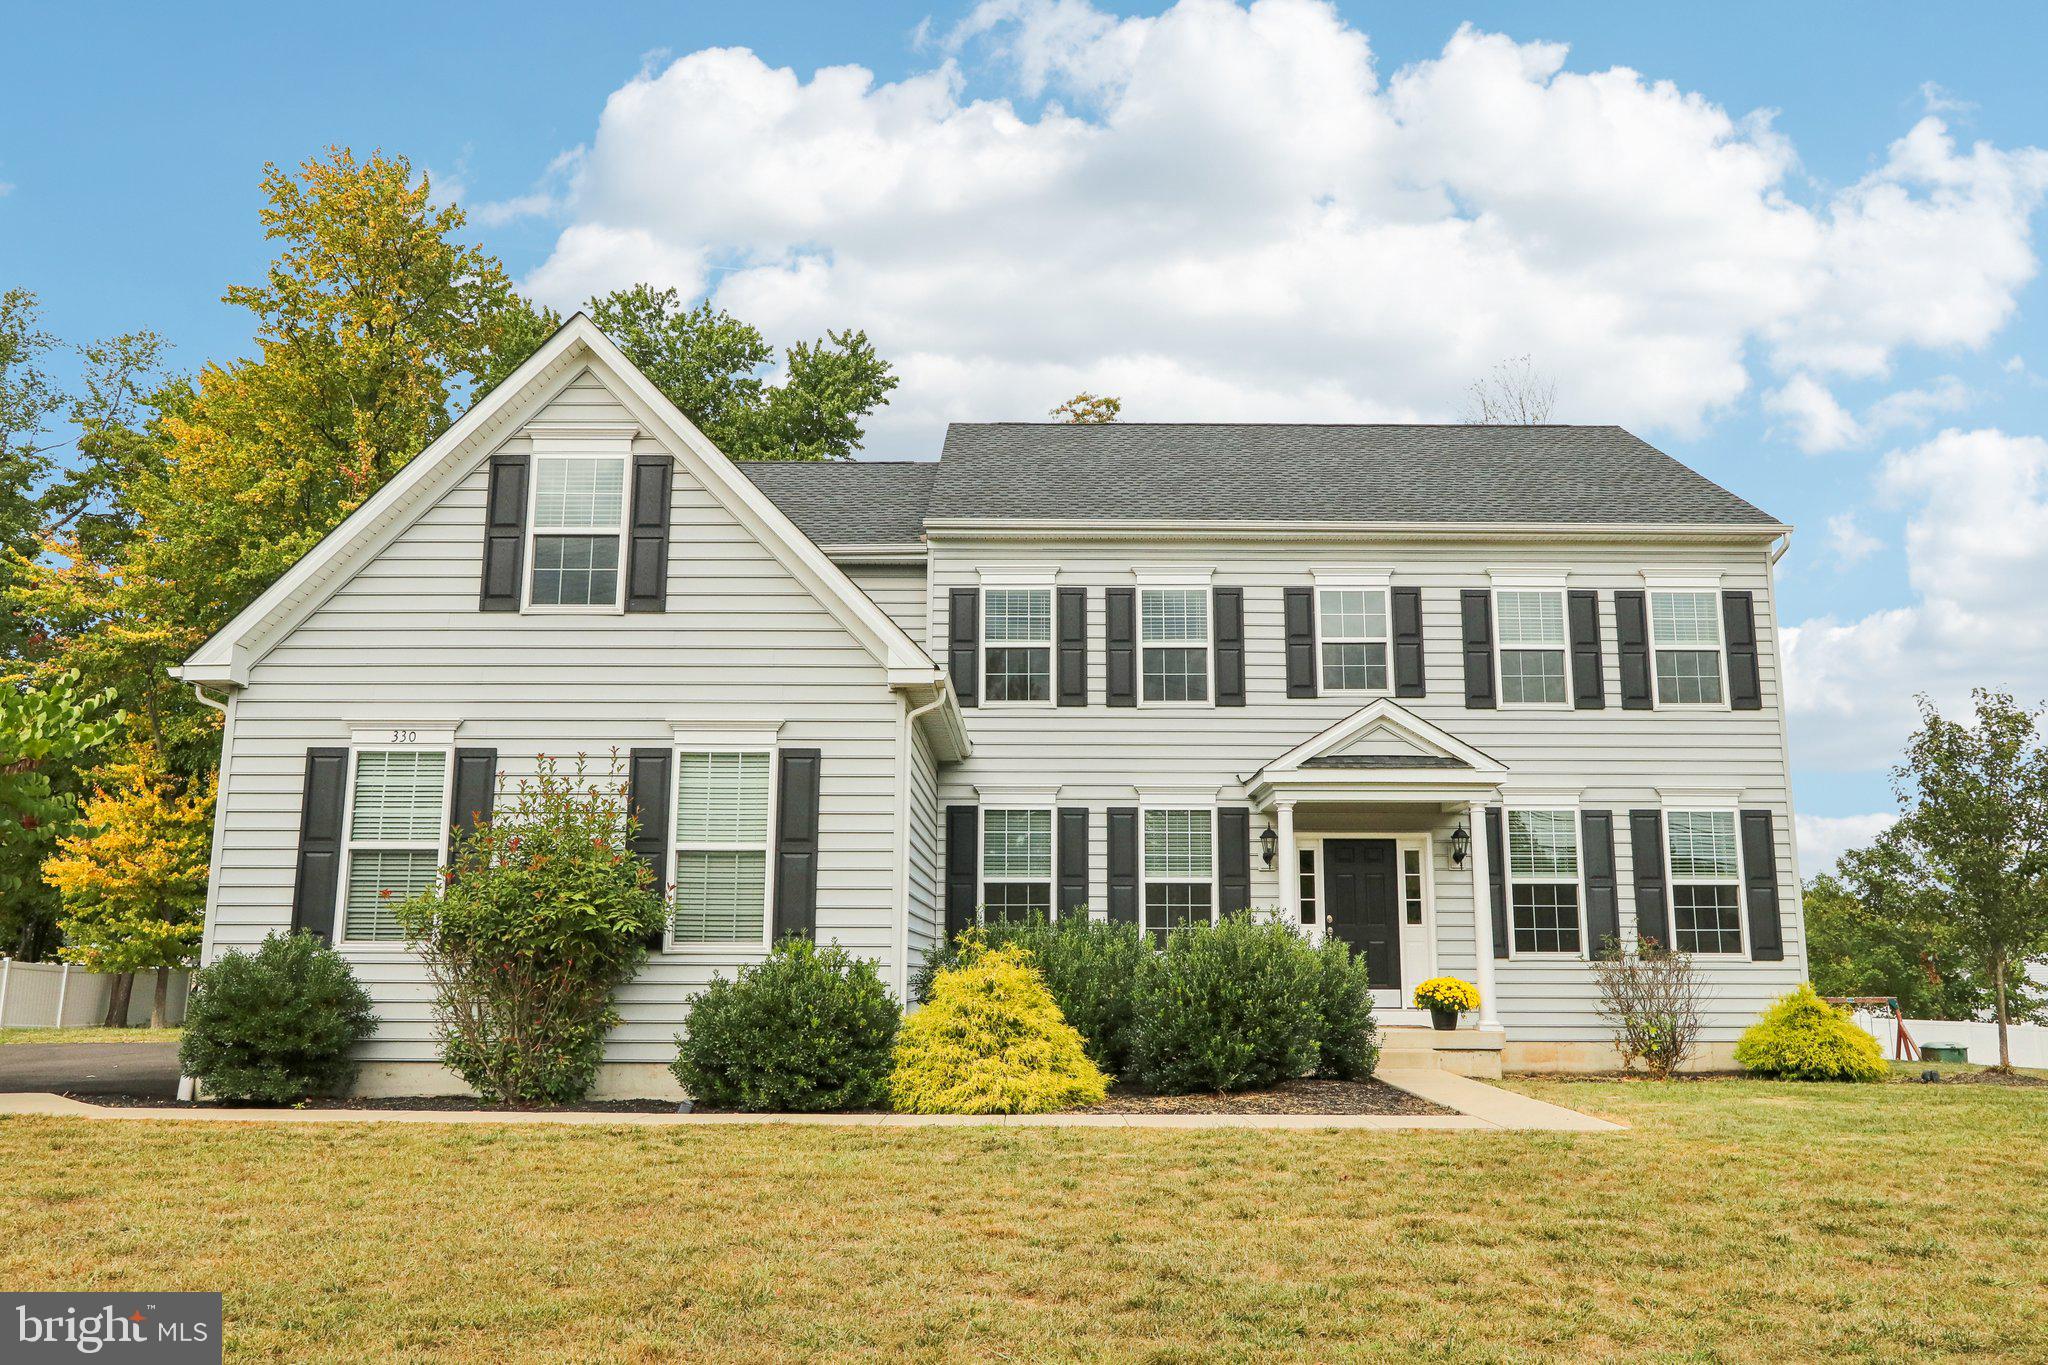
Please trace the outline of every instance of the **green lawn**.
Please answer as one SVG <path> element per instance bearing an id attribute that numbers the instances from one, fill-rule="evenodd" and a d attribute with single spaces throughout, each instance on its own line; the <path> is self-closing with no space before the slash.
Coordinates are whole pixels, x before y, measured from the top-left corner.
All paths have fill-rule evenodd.
<path id="1" fill-rule="evenodd" d="M 144 1027 L 115 1029 L 95 1027 L 75 1028 L 14 1028 L 0 1029 L 0 1045 L 40 1043 L 85 1043 L 118 1042 L 123 1043 L 178 1042 L 182 1031 L 178 1028 L 152 1029 Z"/>
<path id="2" fill-rule="evenodd" d="M 0 1283 L 17 1290 L 100 1287 L 226 1290 L 230 1356 L 271 1360 L 746 1359 L 806 1357 L 1577 1359 L 1789 1360 L 2047 1357 L 2048 1092 L 1972 1085 L 1825 1087 L 1733 1081 L 1660 1084 L 1523 1080 L 1517 1089 L 1631 1123 L 1624 1135 L 1074 1130 L 179 1125 L 22 1118 L 0 1122 Z"/>

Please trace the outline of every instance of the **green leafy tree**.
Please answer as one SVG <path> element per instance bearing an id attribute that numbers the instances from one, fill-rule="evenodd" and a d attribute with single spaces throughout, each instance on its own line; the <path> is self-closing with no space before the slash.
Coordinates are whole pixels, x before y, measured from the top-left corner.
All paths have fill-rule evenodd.
<path id="1" fill-rule="evenodd" d="M 675 290 L 641 284 L 589 300 L 591 318 L 697 427 L 732 459 L 847 459 L 856 454 L 864 435 L 863 420 L 883 405 L 899 381 L 861 330 L 831 331 L 815 342 L 791 344 L 784 358 L 786 376 L 781 384 L 769 384 L 763 376 L 775 364 L 776 352 L 756 328 L 704 302 L 688 308 Z"/>
<path id="2" fill-rule="evenodd" d="M 1935 906 L 1900 903 L 1915 892 L 1890 870 L 1891 848 L 1883 843 L 1843 855 L 1835 874 L 1823 874 L 1808 881 L 1802 895 L 1811 982 L 1821 994 L 1831 997 L 1895 997 L 1907 1018 L 1966 1019 L 1992 1007 L 1991 995 L 1970 971 L 1968 960 L 1951 940 Z"/>
<path id="3" fill-rule="evenodd" d="M 35 688 L 0 685 L 0 925 L 10 952 L 27 960 L 39 960 L 56 946 L 57 894 L 41 879 L 41 864 L 74 820 L 77 805 L 68 785 L 77 758 L 109 742 L 121 728 L 122 716 L 108 711 L 112 693 L 89 694 L 80 689 L 76 675 L 60 675 Z"/>
<path id="4" fill-rule="evenodd" d="M 57 341 L 40 327 L 37 297 L 26 289 L 12 288 L 0 294 L 0 591 L 17 575 L 16 558 L 34 551 L 41 518 L 37 491 L 52 469 L 47 425 L 65 406 L 65 395 L 43 366 L 48 355 Z M 12 609 L 0 623 L 0 655 L 18 654 L 27 630 Z"/>

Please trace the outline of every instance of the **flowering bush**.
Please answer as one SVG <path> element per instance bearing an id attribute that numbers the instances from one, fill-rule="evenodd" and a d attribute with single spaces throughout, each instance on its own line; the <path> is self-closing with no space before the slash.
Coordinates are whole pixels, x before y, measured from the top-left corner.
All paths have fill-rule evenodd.
<path id="1" fill-rule="evenodd" d="M 1460 979 L 1452 977 L 1435 977 L 1423 982 L 1415 989 L 1413 1000 L 1417 1008 L 1462 1013 L 1476 1010 L 1480 1004 L 1480 997 L 1476 987 Z"/>
<path id="2" fill-rule="evenodd" d="M 1106 1093 L 1106 1078 L 1086 1056 L 1079 1033 L 1066 1023 L 1042 977 L 1030 965 L 1026 952 L 1015 945 L 983 951 L 964 964 L 936 974 L 927 1004 L 905 1022 L 898 1041 L 890 1090 L 894 1108 L 901 1112 L 978 1114 L 1047 1112 L 1099 1103 Z"/>
<path id="3" fill-rule="evenodd" d="M 1885 1077 L 1887 1069 L 1878 1041 L 1854 1022 L 1850 1015 L 1821 998 L 1810 984 L 1804 983 L 1778 1001 L 1739 1039 L 1733 1057 L 1745 1070 L 1766 1076 L 1798 1080 L 1876 1081 Z"/>

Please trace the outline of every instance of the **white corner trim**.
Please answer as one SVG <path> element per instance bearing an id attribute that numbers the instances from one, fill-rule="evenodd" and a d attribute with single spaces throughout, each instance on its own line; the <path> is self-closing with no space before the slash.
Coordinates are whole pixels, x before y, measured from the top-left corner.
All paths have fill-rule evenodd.
<path id="1" fill-rule="evenodd" d="M 1669 590 L 1719 590 L 1724 575 L 1721 571 L 1708 568 L 1677 570 L 1643 570 L 1642 577 L 1647 588 Z"/>
<path id="2" fill-rule="evenodd" d="M 343 721 L 350 732 L 350 744 L 355 747 L 446 747 L 453 744 L 461 722 L 455 719 L 414 717 L 408 718 L 401 714 L 390 718 L 356 718 Z"/>
<path id="3" fill-rule="evenodd" d="M 674 747 L 689 749 L 769 749 L 775 747 L 782 721 L 760 721 L 700 723 L 678 721 L 671 724 Z"/>

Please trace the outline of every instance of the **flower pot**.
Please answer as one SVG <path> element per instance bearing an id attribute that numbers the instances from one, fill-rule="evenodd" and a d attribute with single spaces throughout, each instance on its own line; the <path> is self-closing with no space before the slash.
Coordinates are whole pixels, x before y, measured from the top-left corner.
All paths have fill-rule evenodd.
<path id="1" fill-rule="evenodd" d="M 1433 1026 L 1436 1030 L 1445 1031 L 1455 1030 L 1458 1022 L 1458 1011 L 1440 1008 L 1432 1008 L 1430 1012 Z"/>

